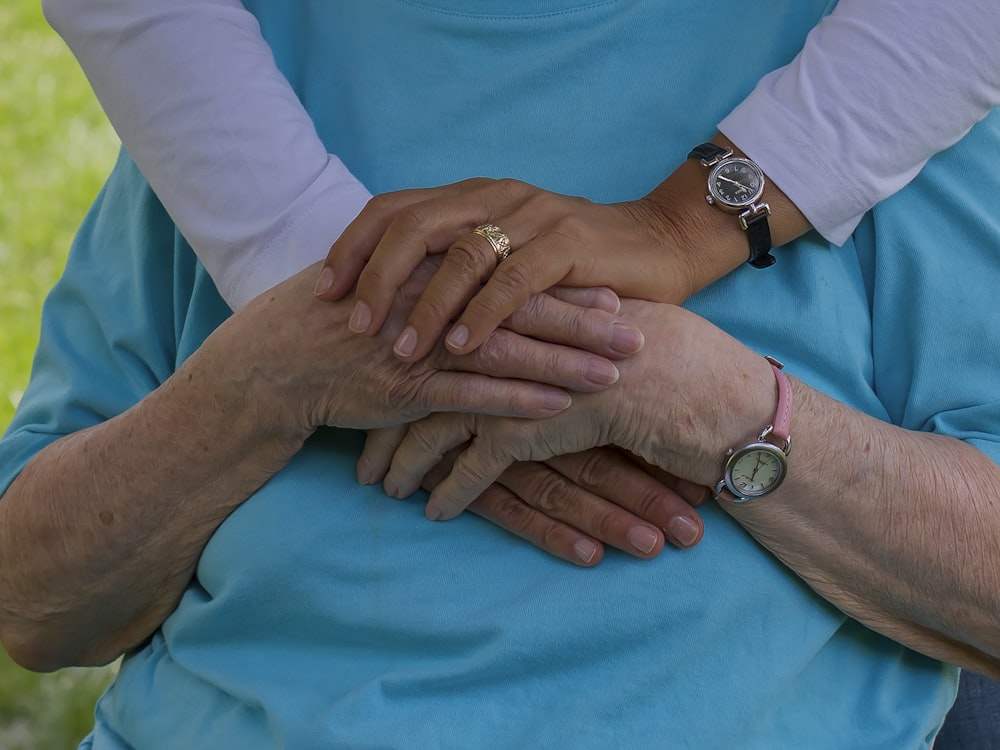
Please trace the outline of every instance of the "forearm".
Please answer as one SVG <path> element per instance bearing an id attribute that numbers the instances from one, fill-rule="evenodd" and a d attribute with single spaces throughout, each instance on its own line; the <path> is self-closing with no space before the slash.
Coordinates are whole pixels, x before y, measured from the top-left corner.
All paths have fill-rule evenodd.
<path id="1" fill-rule="evenodd" d="M 147 638 L 173 609 L 191 578 L 204 545 L 221 522 L 289 459 L 302 439 L 269 424 L 253 405 L 256 388 L 249 382 L 209 382 L 196 357 L 141 403 L 112 420 L 62 439 L 35 456 L 0 501 L 0 619 L 4 644 L 18 661 L 32 669 L 49 670 L 73 664 L 103 664 Z"/>
<path id="2" fill-rule="evenodd" d="M 757 539 L 827 600 L 873 629 L 923 653 L 985 673 L 1000 674 L 1000 643 L 994 622 L 1000 607 L 1000 533 L 1000 470 L 984 453 L 953 438 L 901 428 L 866 415 L 795 381 L 788 477 L 774 493 L 742 505 L 720 502 Z M 621 364 L 621 379 L 608 393 L 580 395 L 562 416 L 531 422 L 480 418 L 456 426 L 434 418 L 413 425 L 393 460 L 398 485 L 406 475 L 421 476 L 435 456 L 456 446 L 470 445 L 456 460 L 454 471 L 432 491 L 426 514 L 435 519 L 452 518 L 513 460 L 537 460 L 597 445 L 616 444 L 675 475 L 699 485 L 712 486 L 721 478 L 726 450 L 753 443 L 778 410 L 774 374 L 764 358 L 682 309 L 624 300 L 623 307 L 649 335 L 642 353 Z"/>
<path id="3" fill-rule="evenodd" d="M 995 625 L 1000 606 L 1000 501 L 997 491 L 1000 470 L 986 455 L 961 441 L 935 434 L 905 430 L 861 414 L 797 382 L 794 386 L 793 448 L 788 479 L 771 497 L 741 505 L 722 503 L 724 508 L 763 544 L 825 598 L 862 623 L 922 653 L 988 674 L 1000 675 L 1000 642 Z"/>
<path id="4" fill-rule="evenodd" d="M 102 2 L 45 0 L 46 15 L 76 55 L 98 97 L 125 146 L 233 310 L 321 257 L 371 196 L 336 156 L 329 155 L 300 101 L 278 68 L 255 19 L 238 0 L 107 0 Z"/>
<path id="5" fill-rule="evenodd" d="M 959 0 L 945 4 L 931 0 L 843 0 L 809 35 L 801 53 L 790 64 L 766 76 L 746 99 L 718 127 L 737 143 L 791 197 L 823 236 L 837 245 L 843 244 L 867 210 L 904 187 L 934 154 L 953 145 L 1000 102 L 1000 48 L 994 42 L 1000 30 L 1000 6 L 990 0 Z"/>

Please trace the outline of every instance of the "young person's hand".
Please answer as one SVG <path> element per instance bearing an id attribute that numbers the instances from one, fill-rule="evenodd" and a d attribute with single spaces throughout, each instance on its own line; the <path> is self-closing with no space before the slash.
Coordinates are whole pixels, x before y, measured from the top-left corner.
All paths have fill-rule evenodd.
<path id="1" fill-rule="evenodd" d="M 689 159 L 646 197 L 625 203 L 599 204 L 582 198 L 556 194 L 517 180 L 473 179 L 441 187 L 388 193 L 374 198 L 331 248 L 314 290 L 319 298 L 338 301 L 356 286 L 356 303 L 348 325 L 352 332 L 373 335 L 382 329 L 397 290 L 426 255 L 445 254 L 441 268 L 424 290 L 394 344 L 395 356 L 406 362 L 424 357 L 453 320 L 445 342 L 448 350 L 462 355 L 474 349 L 530 296 L 558 284 L 573 287 L 609 287 L 622 296 L 676 304 L 747 261 L 749 245 L 736 217 L 709 206 L 705 200 L 707 171 L 697 160 Z M 769 184 L 763 197 L 771 204 L 770 229 L 774 245 L 781 245 L 809 229 L 807 221 L 777 188 Z"/>

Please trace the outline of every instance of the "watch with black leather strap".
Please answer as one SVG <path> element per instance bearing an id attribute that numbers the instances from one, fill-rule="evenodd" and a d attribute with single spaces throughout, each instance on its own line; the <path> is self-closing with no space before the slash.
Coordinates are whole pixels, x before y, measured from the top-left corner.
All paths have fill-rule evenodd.
<path id="1" fill-rule="evenodd" d="M 765 427 L 756 440 L 740 448 L 729 449 L 725 460 L 723 477 L 714 488 L 715 499 L 740 504 L 769 495 L 780 486 L 788 473 L 787 457 L 790 451 L 791 439 L 789 434 L 792 408 L 792 396 L 791 385 L 787 377 L 782 371 L 783 364 L 770 357 L 765 357 L 771 366 L 775 376 L 778 392 L 778 403 L 772 423 Z"/>
<path id="2" fill-rule="evenodd" d="M 772 246 L 768 218 L 771 212 L 767 202 L 757 202 L 764 192 L 765 180 L 762 170 L 748 158 L 735 156 L 732 149 L 709 142 L 698 145 L 687 156 L 699 159 L 702 165 L 710 169 L 707 182 L 708 192 L 706 201 L 726 212 L 737 214 L 741 227 L 746 233 L 749 244 L 749 254 L 748 263 L 755 268 L 767 268 L 776 261 L 770 251 Z"/>

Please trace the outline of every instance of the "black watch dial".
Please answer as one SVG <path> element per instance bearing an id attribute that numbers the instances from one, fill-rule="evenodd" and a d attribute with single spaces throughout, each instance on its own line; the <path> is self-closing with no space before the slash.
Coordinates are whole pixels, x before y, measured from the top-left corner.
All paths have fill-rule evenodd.
<path id="1" fill-rule="evenodd" d="M 713 168 L 708 179 L 708 186 L 712 199 L 726 207 L 735 208 L 744 208 L 755 202 L 762 195 L 764 187 L 764 176 L 757 165 L 746 159 L 734 157 L 722 161 Z"/>

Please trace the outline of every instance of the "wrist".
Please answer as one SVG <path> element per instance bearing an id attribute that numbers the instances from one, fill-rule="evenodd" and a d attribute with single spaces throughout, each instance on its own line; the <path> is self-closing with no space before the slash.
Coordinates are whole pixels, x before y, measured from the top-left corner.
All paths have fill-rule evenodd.
<path id="1" fill-rule="evenodd" d="M 702 328 L 697 341 L 691 337 L 673 338 L 668 348 L 657 347 L 656 340 L 631 360 L 621 364 L 622 377 L 618 385 L 617 411 L 607 421 L 612 431 L 610 441 L 691 482 L 713 488 L 722 474 L 728 450 L 754 441 L 771 421 L 777 408 L 775 377 L 768 361 L 716 330 Z M 691 366 L 678 363 L 675 354 L 677 350 L 691 351 Z M 698 356 L 708 350 L 718 355 L 710 361 Z M 678 315 L 692 316 L 681 308 L 676 308 Z"/>
<path id="2" fill-rule="evenodd" d="M 768 204 L 770 209 L 769 225 L 773 247 L 780 247 L 796 239 L 812 229 L 811 224 L 791 200 L 774 181 L 763 166 L 758 164 L 765 176 L 765 185 L 761 201 Z M 742 158 L 752 158 L 724 135 L 717 132 L 710 141 L 720 147 L 732 149 L 734 156 Z"/>
<path id="3" fill-rule="evenodd" d="M 783 364 L 769 357 L 764 357 L 771 367 L 776 386 L 777 402 L 774 413 L 770 420 L 752 440 L 735 445 L 727 451 L 721 477 L 714 485 L 714 495 L 717 500 L 740 504 L 770 495 L 782 484 L 788 472 L 787 458 L 791 447 L 792 392 L 790 380 L 782 371 Z"/>
<path id="4" fill-rule="evenodd" d="M 675 253 L 682 266 L 688 297 L 736 269 L 747 260 L 747 239 L 734 219 L 706 204 L 706 171 L 696 159 L 686 159 L 671 175 L 640 201 L 666 237 L 670 239 L 680 251 Z"/>
<path id="5" fill-rule="evenodd" d="M 682 252 L 674 252 L 675 259 L 680 261 L 684 277 L 683 284 L 689 296 L 736 269 L 749 259 L 748 232 L 742 228 L 738 217 L 720 210 L 706 202 L 708 172 L 698 159 L 688 158 L 665 180 L 644 198 L 636 202 L 642 209 L 647 220 L 661 236 L 668 238 Z M 764 174 L 764 190 L 757 203 L 769 205 L 770 214 L 767 218 L 771 246 L 779 247 L 795 239 L 811 229 L 809 222 L 785 194 Z M 732 149 L 734 157 L 746 158 L 745 154 L 723 135 L 716 133 L 711 142 L 721 147 Z"/>
<path id="6" fill-rule="evenodd" d="M 301 409 L 294 408 L 289 390 L 289 379 L 269 365 L 269 357 L 256 348 L 243 348 L 234 353 L 223 343 L 229 340 L 227 321 L 188 359 L 168 382 L 168 396 L 174 403 L 185 404 L 186 424 L 198 426 L 198 431 L 220 452 L 228 452 L 234 463 L 249 465 L 257 461 L 280 468 L 299 450 L 314 429 L 309 427 Z"/>

